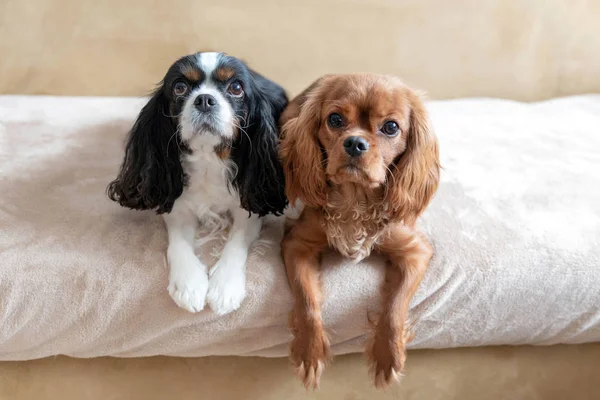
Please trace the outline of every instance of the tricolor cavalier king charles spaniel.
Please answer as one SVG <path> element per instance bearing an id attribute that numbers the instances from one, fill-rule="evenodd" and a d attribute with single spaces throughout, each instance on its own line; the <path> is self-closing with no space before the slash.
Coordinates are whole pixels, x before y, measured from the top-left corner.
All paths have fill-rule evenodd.
<path id="1" fill-rule="evenodd" d="M 222 53 L 204 52 L 182 57 L 170 67 L 163 80 L 139 115 L 127 139 L 124 160 L 117 178 L 108 187 L 108 197 L 125 207 L 143 210 L 154 210 L 164 216 L 169 240 L 167 256 L 170 267 L 168 291 L 177 305 L 191 312 L 201 311 L 207 302 L 215 313 L 222 315 L 237 309 L 245 296 L 245 266 L 249 247 L 261 231 L 261 216 L 282 213 L 287 203 L 284 191 L 284 176 L 277 154 L 279 118 L 287 103 L 285 92 L 280 86 L 251 70 L 240 60 Z M 227 211 L 233 220 L 228 239 L 220 258 L 208 274 L 207 268 L 194 253 L 195 232 L 199 222 L 220 225 L 225 224 Z"/>
<path id="2" fill-rule="evenodd" d="M 374 252 L 382 254 L 387 260 L 385 280 L 382 289 L 382 308 L 367 350 L 376 386 L 383 387 L 400 377 L 405 361 L 405 346 L 410 337 L 406 320 L 410 302 L 424 274 L 432 254 L 432 248 L 425 237 L 415 229 L 416 219 L 427 206 L 438 186 L 440 167 L 437 142 L 421 99 L 397 78 L 377 75 L 324 76 L 293 100 L 282 115 L 282 140 L 280 152 L 286 177 L 286 193 L 291 204 L 300 198 L 305 207 L 299 219 L 287 230 L 282 243 L 282 252 L 295 302 L 290 321 L 293 337 L 290 350 L 292 360 L 306 387 L 317 387 L 324 365 L 329 359 L 329 344 L 324 330 L 320 312 L 321 296 L 319 274 L 321 253 L 332 247 L 344 256 L 357 262 Z"/>

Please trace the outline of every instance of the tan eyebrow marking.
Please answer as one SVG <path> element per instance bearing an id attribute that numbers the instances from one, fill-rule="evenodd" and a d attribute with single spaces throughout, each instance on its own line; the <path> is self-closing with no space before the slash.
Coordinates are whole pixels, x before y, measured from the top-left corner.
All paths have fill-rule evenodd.
<path id="1" fill-rule="evenodd" d="M 189 80 L 195 82 L 199 81 L 200 77 L 200 73 L 198 69 L 193 67 L 188 66 L 184 68 L 182 72 L 185 77 Z"/>
<path id="2" fill-rule="evenodd" d="M 223 81 L 226 81 L 230 79 L 234 76 L 235 72 L 232 68 L 226 67 L 220 67 L 215 70 L 215 75 L 219 80 Z"/>

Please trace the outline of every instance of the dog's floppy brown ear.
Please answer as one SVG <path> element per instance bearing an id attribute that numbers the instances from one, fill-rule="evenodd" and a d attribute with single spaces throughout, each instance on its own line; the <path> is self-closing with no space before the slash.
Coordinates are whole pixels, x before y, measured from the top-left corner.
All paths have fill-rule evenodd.
<path id="1" fill-rule="evenodd" d="M 315 82 L 289 104 L 281 117 L 280 122 L 282 126 L 282 139 L 279 152 L 284 170 L 286 183 L 286 194 L 290 204 L 294 204 L 296 199 L 300 199 L 306 206 L 315 207 L 324 206 L 326 202 L 325 188 L 326 184 L 324 160 L 317 136 L 320 126 L 320 119 L 323 77 Z"/>
<path id="2" fill-rule="evenodd" d="M 440 163 L 437 139 L 433 131 L 424 105 L 418 95 L 409 90 L 408 97 L 411 106 L 410 125 L 406 140 L 406 148 L 393 169 L 393 176 L 389 179 L 387 199 L 395 218 L 403 221 L 407 224 L 412 225 L 428 204 L 437 188 L 439 180 Z"/>

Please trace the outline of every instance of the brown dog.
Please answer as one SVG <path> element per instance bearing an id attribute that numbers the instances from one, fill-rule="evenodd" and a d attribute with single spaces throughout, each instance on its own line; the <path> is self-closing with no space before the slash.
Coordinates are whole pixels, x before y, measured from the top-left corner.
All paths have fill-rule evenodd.
<path id="1" fill-rule="evenodd" d="M 329 247 L 358 262 L 374 251 L 388 257 L 385 280 L 382 290 L 383 305 L 372 340 L 367 349 L 376 387 L 384 387 L 399 377 L 404 365 L 407 337 L 405 324 L 410 301 L 420 283 L 432 254 L 432 249 L 425 237 L 415 230 L 415 223 L 437 189 L 440 169 L 437 140 L 431 128 L 424 106 L 418 96 L 395 77 L 363 74 L 326 76 L 318 80 L 292 101 L 282 115 L 283 135 L 280 151 L 286 177 L 286 193 L 292 205 L 299 198 L 306 207 L 295 225 L 286 232 L 282 245 L 282 252 L 295 302 L 290 318 L 290 325 L 294 335 L 291 345 L 291 358 L 305 386 L 316 388 L 325 364 L 329 358 L 329 344 L 323 328 L 320 310 L 321 296 L 319 280 L 320 256 Z"/>

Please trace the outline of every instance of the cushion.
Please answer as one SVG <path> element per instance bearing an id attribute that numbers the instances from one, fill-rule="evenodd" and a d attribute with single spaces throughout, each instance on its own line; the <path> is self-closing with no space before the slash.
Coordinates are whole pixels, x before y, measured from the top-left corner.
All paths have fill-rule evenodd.
<path id="1" fill-rule="evenodd" d="M 0 96 L 0 360 L 25 360 L 60 354 L 77 357 L 174 355 L 179 356 L 229 355 L 285 356 L 291 336 L 287 324 L 292 299 L 280 253 L 282 218 L 269 218 L 257 243 L 253 247 L 247 265 L 247 297 L 239 311 L 220 317 L 208 309 L 194 315 L 178 308 L 167 294 L 166 233 L 161 217 L 149 212 L 127 210 L 108 200 L 104 189 L 115 176 L 122 158 L 125 135 L 146 99 Z M 434 257 L 410 308 L 416 336 L 408 348 L 436 348 L 506 344 L 580 343 L 600 340 L 600 137 L 600 95 L 588 95 L 528 104 L 496 99 L 468 99 L 427 103 L 440 141 L 443 170 L 439 191 L 420 222 L 420 229 L 427 234 L 436 249 Z M 325 254 L 322 279 L 325 296 L 323 316 L 335 354 L 361 351 L 379 305 L 379 290 L 383 276 L 383 260 L 373 257 L 356 266 L 333 253 Z M 199 249 L 202 257 L 214 258 L 213 248 Z"/>

